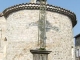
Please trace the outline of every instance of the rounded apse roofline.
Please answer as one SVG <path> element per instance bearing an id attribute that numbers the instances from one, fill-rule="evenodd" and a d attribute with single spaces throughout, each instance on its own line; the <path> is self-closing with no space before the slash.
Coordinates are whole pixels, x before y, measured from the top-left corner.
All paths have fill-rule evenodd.
<path id="1" fill-rule="evenodd" d="M 0 17 L 4 16 L 3 15 L 3 13 L 0 13 Z"/>
<path id="2" fill-rule="evenodd" d="M 9 15 L 10 14 L 17 11 L 24 10 L 39 10 L 40 8 L 40 4 L 38 3 L 24 3 L 16 5 L 15 5 L 8 8 L 3 11 L 3 15 L 7 18 Z M 46 8 L 47 11 L 59 13 L 67 16 L 71 19 L 72 25 L 73 27 L 77 24 L 76 15 L 72 12 L 70 10 L 66 10 L 66 9 L 60 7 L 47 4 L 47 10 Z"/>

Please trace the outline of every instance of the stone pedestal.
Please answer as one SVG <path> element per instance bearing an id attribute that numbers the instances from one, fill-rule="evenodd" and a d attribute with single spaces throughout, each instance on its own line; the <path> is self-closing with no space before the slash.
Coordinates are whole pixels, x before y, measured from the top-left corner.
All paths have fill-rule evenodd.
<path id="1" fill-rule="evenodd" d="M 30 51 L 33 55 L 33 60 L 48 60 L 48 54 L 52 51 L 42 50 L 30 50 Z"/>

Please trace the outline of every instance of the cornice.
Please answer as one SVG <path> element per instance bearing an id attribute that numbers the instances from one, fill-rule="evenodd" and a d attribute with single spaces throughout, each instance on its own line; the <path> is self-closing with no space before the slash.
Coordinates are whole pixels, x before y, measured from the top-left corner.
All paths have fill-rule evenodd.
<path id="1" fill-rule="evenodd" d="M 3 13 L 0 13 L 0 17 L 4 16 L 3 15 Z"/>
<path id="2" fill-rule="evenodd" d="M 23 2 L 22 4 L 16 5 L 13 6 L 8 8 L 3 11 L 3 15 L 7 18 L 9 15 L 10 14 L 17 11 L 22 10 L 39 10 L 40 8 L 40 4 L 36 3 L 26 3 L 24 4 Z M 47 4 L 47 10 L 46 8 L 47 11 L 59 13 L 64 15 L 68 16 L 71 20 L 73 27 L 77 24 L 76 17 L 76 15 L 72 12 L 69 10 L 64 9 L 60 7 Z"/>

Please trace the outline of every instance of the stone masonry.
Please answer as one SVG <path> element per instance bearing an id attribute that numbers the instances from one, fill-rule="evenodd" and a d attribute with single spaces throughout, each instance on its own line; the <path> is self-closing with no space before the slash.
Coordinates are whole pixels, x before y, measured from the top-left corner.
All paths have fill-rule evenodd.
<path id="1" fill-rule="evenodd" d="M 13 10 L 14 11 L 14 7 L 12 10 L 9 10 L 5 9 L 7 10 L 2 12 L 5 14 L 1 17 L 0 18 L 0 26 L 2 30 L 2 34 L 0 36 L 2 35 L 2 38 L 0 38 L 2 40 L 0 40 L 1 42 L 0 57 L 1 60 L 33 60 L 33 56 L 30 52 L 30 49 L 35 49 L 39 48 L 38 39 L 38 26 L 36 25 L 39 19 L 39 10 L 37 9 L 26 9 L 28 8 L 22 9 L 20 8 L 18 11 L 17 8 L 15 12 L 14 12 L 9 12 Z M 47 11 L 47 20 L 50 25 L 54 27 L 58 27 L 57 28 L 59 30 L 56 30 L 56 28 L 53 28 L 55 29 L 51 28 L 47 29 L 46 34 L 47 38 L 46 43 L 46 49 L 50 51 L 53 51 L 49 54 L 48 58 L 49 56 L 48 60 L 75 60 L 75 55 L 73 35 L 72 29 L 75 24 L 72 22 L 76 22 L 75 21 L 71 21 L 72 18 L 71 18 L 66 15 L 57 12 Z M 1 34 L 1 30 L 0 32 Z M 7 13 L 8 12 L 10 13 Z"/>

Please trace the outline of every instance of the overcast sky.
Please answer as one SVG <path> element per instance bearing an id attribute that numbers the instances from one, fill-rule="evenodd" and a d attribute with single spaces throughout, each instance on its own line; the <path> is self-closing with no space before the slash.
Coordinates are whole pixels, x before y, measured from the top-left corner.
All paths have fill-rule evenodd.
<path id="1" fill-rule="evenodd" d="M 52 5 L 59 6 L 66 9 L 70 10 L 76 14 L 77 20 L 78 21 L 77 25 L 73 28 L 73 32 L 74 36 L 80 33 L 80 0 L 47 0 L 47 4 L 48 3 Z M 29 0 L 0 0 L 0 12 L 1 12 L 7 8 L 14 5 L 23 3 L 27 3 L 31 1 Z"/>

